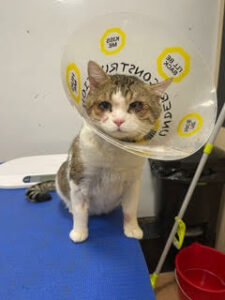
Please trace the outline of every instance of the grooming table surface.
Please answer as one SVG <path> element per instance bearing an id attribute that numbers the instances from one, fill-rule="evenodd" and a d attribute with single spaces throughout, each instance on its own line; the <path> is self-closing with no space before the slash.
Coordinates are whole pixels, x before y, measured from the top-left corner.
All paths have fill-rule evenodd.
<path id="1" fill-rule="evenodd" d="M 74 300 L 140 300 L 150 300 L 155 299 L 149 280 L 147 268 L 138 241 L 126 238 L 122 231 L 122 215 L 119 209 L 108 215 L 97 217 L 91 217 L 89 223 L 89 237 L 86 242 L 79 244 L 72 243 L 69 239 L 69 232 L 72 226 L 72 217 L 66 210 L 56 194 L 52 193 L 53 197 L 51 201 L 38 204 L 28 203 L 24 196 L 25 190 L 0 190 L 0 299 L 5 300 Z"/>

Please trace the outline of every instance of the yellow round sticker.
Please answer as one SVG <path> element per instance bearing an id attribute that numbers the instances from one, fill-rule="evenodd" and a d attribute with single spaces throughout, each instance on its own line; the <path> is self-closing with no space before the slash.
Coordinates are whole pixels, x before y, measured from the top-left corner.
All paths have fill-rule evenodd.
<path id="1" fill-rule="evenodd" d="M 100 40 L 100 48 L 103 53 L 107 55 L 112 55 L 118 53 L 125 45 L 126 35 L 120 28 L 116 27 L 114 28 L 110 28 L 105 31 Z"/>
<path id="2" fill-rule="evenodd" d="M 184 137 L 188 137 L 193 135 L 197 132 L 202 128 L 203 120 L 203 118 L 197 113 L 192 113 L 188 114 L 181 119 L 178 125 L 177 131 L 180 136 Z"/>
<path id="3" fill-rule="evenodd" d="M 81 74 L 79 69 L 75 63 L 72 63 L 68 65 L 66 69 L 66 83 L 68 87 L 70 93 L 73 99 L 78 103 L 80 102 L 81 96 Z"/>
<path id="4" fill-rule="evenodd" d="M 189 73 L 190 69 L 190 57 L 188 53 L 181 47 L 168 47 L 163 50 L 157 59 L 157 68 L 158 72 L 164 79 L 168 79 L 172 77 L 174 82 L 178 82 L 180 81 Z"/>

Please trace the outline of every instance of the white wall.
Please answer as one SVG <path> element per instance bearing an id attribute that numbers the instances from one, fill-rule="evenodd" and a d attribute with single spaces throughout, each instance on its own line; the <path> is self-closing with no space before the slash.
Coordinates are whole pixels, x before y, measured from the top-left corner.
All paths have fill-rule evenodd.
<path id="1" fill-rule="evenodd" d="M 221 198 L 221 202 L 219 212 L 217 228 L 216 244 L 216 248 L 221 251 L 225 253 L 225 241 L 224 237 L 225 227 L 225 187 Z M 224 151 L 225 151 L 225 129 L 223 126 L 220 130 L 215 142 L 215 144 L 216 146 Z"/>
<path id="2" fill-rule="evenodd" d="M 119 11 L 130 11 L 148 14 L 150 16 L 157 17 L 162 21 L 179 28 L 188 38 L 192 40 L 207 61 L 213 75 L 215 67 L 216 40 L 218 28 L 219 0 L 141 0 L 137 1 L 125 0 L 50 0 L 25 0 L 15 1 L 1 0 L 0 5 L 0 119 L 0 162 L 20 156 L 53 153 L 63 153 L 67 150 L 72 138 L 76 135 L 79 130 L 81 123 L 79 116 L 71 107 L 65 96 L 60 79 L 60 62 L 64 45 L 69 35 L 83 22 L 88 20 L 95 15 Z M 142 196 L 142 202 L 146 204 L 149 196 L 154 197 L 146 182 Z M 155 208 L 152 201 L 149 209 L 153 212 Z M 144 180 L 148 181 L 148 169 Z M 142 211 L 146 211 L 143 205 Z"/>

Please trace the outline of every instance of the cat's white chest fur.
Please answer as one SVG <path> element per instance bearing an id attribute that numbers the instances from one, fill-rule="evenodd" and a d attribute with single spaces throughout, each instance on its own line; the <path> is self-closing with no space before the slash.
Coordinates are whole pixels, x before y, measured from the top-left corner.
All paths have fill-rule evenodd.
<path id="1" fill-rule="evenodd" d="M 92 176 L 88 176 L 84 182 L 84 186 L 86 184 L 88 188 L 89 208 L 89 214 L 98 214 L 110 212 L 112 210 L 120 204 L 124 189 L 125 185 L 126 178 L 125 174 L 120 174 L 117 172 L 113 172 L 107 168 L 105 169 L 97 169 L 95 174 Z"/>
<path id="2" fill-rule="evenodd" d="M 133 182 L 140 178 L 144 159 L 129 153 L 114 146 L 96 135 L 91 129 L 86 126 L 84 126 L 80 134 L 80 153 L 83 165 L 84 165 L 84 176 L 85 180 L 82 184 L 82 190 L 88 195 L 89 201 L 89 213 L 94 214 L 107 213 L 119 205 L 122 199 L 124 192 L 129 189 Z"/>

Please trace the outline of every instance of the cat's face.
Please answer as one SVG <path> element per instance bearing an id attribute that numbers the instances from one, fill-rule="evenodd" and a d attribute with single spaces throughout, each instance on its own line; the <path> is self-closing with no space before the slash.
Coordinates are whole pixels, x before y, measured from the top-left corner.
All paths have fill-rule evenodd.
<path id="1" fill-rule="evenodd" d="M 147 85 L 135 77 L 124 75 L 116 75 L 108 76 L 96 63 L 91 61 L 88 65 L 88 71 L 90 86 L 90 91 L 86 101 L 86 106 L 87 112 L 93 122 L 99 129 L 112 137 L 122 140 L 137 140 L 143 138 L 154 126 L 161 113 L 160 98 L 172 80 L 167 80 L 152 86 Z"/>

